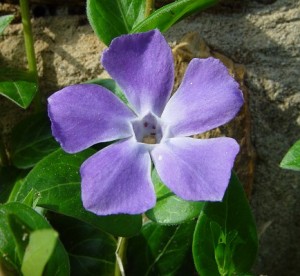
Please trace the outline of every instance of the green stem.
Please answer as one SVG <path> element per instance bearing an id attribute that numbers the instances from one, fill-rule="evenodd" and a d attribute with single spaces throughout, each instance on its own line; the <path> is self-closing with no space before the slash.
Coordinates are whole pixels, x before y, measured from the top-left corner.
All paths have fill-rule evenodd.
<path id="1" fill-rule="evenodd" d="M 20 0 L 20 6 L 22 18 L 23 32 L 24 33 L 25 47 L 28 64 L 28 67 L 30 75 L 32 75 L 36 83 L 38 82 L 38 77 L 36 60 L 34 48 L 34 45 L 32 29 L 31 25 L 29 7 L 28 0 Z M 41 103 L 40 94 L 37 92 L 34 102 L 37 111 L 41 110 Z"/>
<path id="2" fill-rule="evenodd" d="M 125 258 L 127 245 L 127 239 L 122 237 L 119 237 L 116 251 L 116 256 L 115 271 L 114 275 L 117 276 L 124 276 L 125 274 L 124 270 L 124 266 L 123 266 Z"/>
<path id="3" fill-rule="evenodd" d="M 145 17 L 148 17 L 154 10 L 154 4 L 155 0 L 146 0 L 145 13 Z"/>

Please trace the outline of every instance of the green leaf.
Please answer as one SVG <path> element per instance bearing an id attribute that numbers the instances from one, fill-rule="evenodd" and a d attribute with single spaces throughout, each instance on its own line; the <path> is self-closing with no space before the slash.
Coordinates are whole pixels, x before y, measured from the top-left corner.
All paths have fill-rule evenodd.
<path id="1" fill-rule="evenodd" d="M 101 41 L 102 41 L 107 45 L 109 45 L 112 39 L 121 35 L 124 34 L 130 33 L 135 26 L 144 19 L 145 15 L 145 4 L 146 0 L 113 0 L 115 1 L 107 0 L 87 0 L 87 15 L 90 23 L 94 31 Z"/>
<path id="2" fill-rule="evenodd" d="M 0 205 L 0 226 L 1 224 L 0 233 L 0 255 L 2 259 L 0 261 L 6 270 L 20 274 L 21 264 L 21 259 L 24 254 L 21 249 L 24 250 L 28 242 L 29 234 L 36 230 L 43 229 L 51 229 L 51 227 L 47 221 L 38 213 L 26 205 L 16 202 L 12 202 L 4 205 Z M 59 240 L 56 245 L 53 253 L 45 269 L 44 275 L 48 276 L 57 275 L 69 275 L 69 263 L 68 256 Z M 16 255 L 16 247 L 18 253 Z"/>
<path id="3" fill-rule="evenodd" d="M 10 23 L 13 20 L 14 16 L 15 15 L 3 15 L 5 16 L 0 16 L 0 34 L 1 36 L 4 30 Z"/>
<path id="4" fill-rule="evenodd" d="M 16 246 L 15 251 L 17 255 L 19 262 L 22 263 L 23 257 L 24 255 L 25 249 L 28 243 L 28 236 L 30 235 L 31 229 L 20 220 L 20 218 L 14 214 L 8 214 L 8 222 L 10 229 L 13 234 L 14 241 Z"/>
<path id="5" fill-rule="evenodd" d="M 117 242 L 114 237 L 88 224 L 78 220 L 68 217 L 52 213 L 48 217 L 48 218 L 53 226 L 59 231 L 61 239 L 69 255 L 71 267 L 71 275 L 75 276 L 90 275 L 98 275 L 109 276 L 114 274 L 115 264 L 115 253 L 117 246 Z"/>
<path id="6" fill-rule="evenodd" d="M 36 93 L 38 88 L 35 75 L 27 71 L 22 70 L 14 68 L 0 68 L 0 94 L 12 101 L 18 105 L 23 108 L 27 108 L 32 101 Z"/>
<path id="7" fill-rule="evenodd" d="M 218 0 L 179 0 L 164 6 L 154 12 L 148 17 L 137 25 L 131 30 L 131 33 L 135 33 L 148 31 L 157 28 L 162 32 L 166 31 L 173 25 L 185 16 L 191 13 L 202 10 L 211 6 L 212 6 L 218 2 Z"/>
<path id="8" fill-rule="evenodd" d="M 126 97 L 121 89 L 113 79 L 95 79 L 85 82 L 88 83 L 97 84 L 106 88 L 112 92 L 122 101 L 127 105 L 128 103 L 128 101 Z"/>
<path id="9" fill-rule="evenodd" d="M 19 170 L 20 172 L 16 177 L 15 181 L 11 184 L 13 184 L 13 187 L 6 202 L 14 202 L 16 197 L 16 194 L 18 194 L 19 190 L 21 187 L 26 177 L 29 172 L 29 170 Z"/>
<path id="10" fill-rule="evenodd" d="M 128 251 L 128 268 L 127 275 L 176 275 L 176 271 L 178 271 L 184 263 L 192 242 L 192 237 L 195 226 L 195 221 L 175 226 L 163 226 L 150 222 L 144 225 L 140 235 L 129 240 Z"/>
<path id="11" fill-rule="evenodd" d="M 51 229 L 43 229 L 34 231 L 30 234 L 29 241 L 23 260 L 21 270 L 24 276 L 41 276 L 47 263 L 51 256 L 55 248 L 57 241 L 58 237 L 58 233 Z"/>
<path id="12" fill-rule="evenodd" d="M 0 95 L 2 95 L 10 100 L 22 108 L 26 109 L 29 106 L 33 99 L 37 91 L 37 84 L 34 82 L 27 81 L 21 80 L 11 80 L 7 81 L 0 81 Z"/>
<path id="13" fill-rule="evenodd" d="M 280 164 L 280 167 L 287 169 L 298 171 L 300 171 L 300 140 L 298 140 L 289 150 L 285 156 L 284 157 Z"/>
<path id="14" fill-rule="evenodd" d="M 20 170 L 13 167 L 7 166 L 9 167 L 0 167 L 0 203 L 4 203 L 9 197 L 10 194 L 18 180 L 22 177 L 23 172 Z"/>
<path id="15" fill-rule="evenodd" d="M 193 253 L 195 265 L 198 273 L 204 276 L 209 275 L 231 275 L 247 273 L 252 266 L 256 256 L 258 245 L 257 235 L 255 223 L 246 197 L 242 187 L 234 173 L 222 202 L 207 202 L 202 211 L 198 219 L 194 235 L 193 246 Z"/>
<path id="16" fill-rule="evenodd" d="M 199 214 L 202 209 L 204 205 L 204 202 L 198 202 L 186 201 L 176 196 L 163 184 L 158 175 L 155 169 L 152 172 L 152 180 L 154 184 L 157 197 L 157 201 L 156 206 L 152 209 L 146 212 L 147 217 L 152 220 L 160 224 L 176 224 L 185 222 L 199 216 Z"/>
<path id="17" fill-rule="evenodd" d="M 128 215 L 98 216 L 85 210 L 82 205 L 81 198 L 81 193 L 79 169 L 82 163 L 96 151 L 89 149 L 77 154 L 68 154 L 59 149 L 46 157 L 37 164 L 31 171 L 26 178 L 15 199 L 17 201 L 23 201 L 32 189 L 36 191 L 35 196 L 37 206 L 39 206 L 58 213 L 73 217 L 91 224 L 105 231 L 118 236 L 129 236 L 137 234 L 141 228 L 142 220 L 140 215 L 132 216 Z"/>
<path id="18" fill-rule="evenodd" d="M 31 115 L 14 127 L 12 134 L 11 155 L 12 161 L 14 166 L 24 169 L 33 167 L 36 163 L 46 156 L 51 153 L 55 150 L 59 148 L 59 145 L 52 136 L 50 122 L 48 116 L 44 113 L 37 114 Z"/>

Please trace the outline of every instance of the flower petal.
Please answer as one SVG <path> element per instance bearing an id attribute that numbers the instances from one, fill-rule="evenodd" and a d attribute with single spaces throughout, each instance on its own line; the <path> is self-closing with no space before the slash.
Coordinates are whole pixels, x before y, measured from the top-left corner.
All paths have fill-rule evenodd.
<path id="1" fill-rule="evenodd" d="M 170 125 L 170 129 L 174 136 L 187 136 L 204 132 L 210 130 L 226 123 L 235 117 L 243 103 L 243 97 L 238 84 L 229 74 L 227 68 L 218 60 L 211 57 L 206 59 L 194 59 L 190 62 L 182 82 L 178 90 L 170 100 L 167 105 L 162 115 L 163 121 Z"/>
<path id="2" fill-rule="evenodd" d="M 144 33 L 125 35 L 114 39 L 108 49 L 103 53 L 102 60 L 103 65 L 113 79 L 115 79 L 126 95 L 134 110 L 141 116 L 151 111 L 158 116 L 160 116 L 170 95 L 173 85 L 174 77 L 173 58 L 171 50 L 165 39 L 158 30 L 154 30 Z"/>
<path id="3" fill-rule="evenodd" d="M 133 214 L 140 214 L 151 208 L 155 205 L 156 199 L 153 185 L 151 179 L 151 160 L 148 151 L 140 144 L 136 143 L 132 138 L 128 140 L 123 140 L 115 144 L 108 146 L 85 161 L 81 167 L 82 187 L 82 199 L 84 207 L 88 210 L 99 215 L 106 215 L 122 213 Z"/>
<path id="4" fill-rule="evenodd" d="M 129 120 L 136 118 L 135 114 L 112 93 L 106 89 L 98 85 L 90 84 L 82 84 L 67 87 L 55 93 L 48 98 L 48 113 L 52 123 L 52 129 L 53 135 L 65 151 L 71 153 L 77 152 L 87 148 L 96 143 L 110 141 L 118 139 L 130 137 L 132 134 L 132 129 L 130 125 Z"/>
<path id="5" fill-rule="evenodd" d="M 235 158 L 239 150 L 239 146 L 235 140 L 230 138 L 195 139 L 187 137 L 180 137 L 167 140 L 165 143 L 159 145 L 152 151 L 151 155 L 158 173 L 165 185 L 169 187 L 174 193 L 185 200 L 204 201 L 218 201 L 222 200 L 224 194 L 228 184 Z"/>

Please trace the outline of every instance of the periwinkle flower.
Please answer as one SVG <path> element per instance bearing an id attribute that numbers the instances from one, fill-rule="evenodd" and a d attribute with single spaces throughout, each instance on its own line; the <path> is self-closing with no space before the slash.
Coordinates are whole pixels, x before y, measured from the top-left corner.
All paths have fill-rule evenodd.
<path id="1" fill-rule="evenodd" d="M 225 137 L 206 139 L 195 139 L 188 136 L 210 130 L 228 122 L 236 115 L 243 103 L 243 97 L 237 83 L 229 74 L 225 66 L 218 60 L 213 58 L 201 59 L 193 59 L 189 64 L 182 82 L 176 93 L 170 99 L 174 78 L 174 70 L 172 52 L 165 39 L 157 29 L 144 33 L 124 35 L 114 39 L 108 49 L 102 55 L 102 65 L 122 89 L 128 100 L 130 108 L 123 103 L 111 92 L 105 88 L 94 84 L 80 84 L 67 87 L 50 96 L 48 100 L 49 115 L 52 122 L 52 133 L 67 153 L 76 153 L 97 143 L 118 140 L 95 154 L 83 163 L 80 170 L 82 181 L 82 201 L 86 209 L 99 215 L 105 215 L 121 213 L 135 214 L 142 213 L 155 206 L 156 198 L 151 176 L 152 161 L 164 184 L 178 196 L 186 200 L 199 201 L 221 201 L 228 185 L 234 160 L 240 148 L 234 139 Z"/>

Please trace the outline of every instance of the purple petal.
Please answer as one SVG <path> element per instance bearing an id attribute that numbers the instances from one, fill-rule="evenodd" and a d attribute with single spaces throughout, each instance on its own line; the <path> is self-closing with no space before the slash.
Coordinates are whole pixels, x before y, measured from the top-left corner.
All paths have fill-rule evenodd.
<path id="1" fill-rule="evenodd" d="M 67 87 L 57 92 L 48 98 L 48 113 L 52 123 L 52 131 L 55 138 L 61 145 L 64 150 L 70 153 L 77 152 L 87 148 L 96 143 L 130 137 L 132 134 L 132 129 L 129 120 L 136 118 L 135 114 L 112 93 L 106 89 L 98 85 L 90 84 L 82 84 Z"/>
<path id="2" fill-rule="evenodd" d="M 168 103 L 162 115 L 163 121 L 169 124 L 170 129 L 174 136 L 187 136 L 207 131 L 217 127 L 226 123 L 235 117 L 243 103 L 243 97 L 238 84 L 229 74 L 227 69 L 218 59 L 210 58 L 205 59 L 194 59 L 190 62 L 182 82 L 178 90 Z"/>
<path id="3" fill-rule="evenodd" d="M 122 213 L 133 214 L 140 214 L 151 208 L 155 205 L 156 199 L 151 177 L 151 160 L 148 152 L 143 145 L 137 143 L 132 139 L 127 140 L 123 140 L 115 144 L 110 145 L 94 155 L 83 163 L 81 167 L 82 187 L 82 199 L 84 207 L 88 210 L 99 215 L 106 215 Z"/>
<path id="4" fill-rule="evenodd" d="M 102 59 L 102 64 L 111 76 L 120 86 L 126 95 L 134 110 L 140 115 L 144 115 L 150 111 L 159 116 L 160 116 L 170 95 L 173 85 L 174 73 L 172 51 L 164 38 L 158 30 L 153 30 L 148 32 L 128 35 L 124 35 L 113 40 L 109 48 L 104 53 Z"/>
<path id="5" fill-rule="evenodd" d="M 235 158 L 239 150 L 239 146 L 234 139 L 230 138 L 196 139 L 185 137 L 180 138 L 173 138 L 168 140 L 164 143 L 157 146 L 151 153 L 153 161 L 158 173 L 165 185 L 169 187 L 174 193 L 185 200 L 204 201 L 221 201 L 228 185 Z"/>

